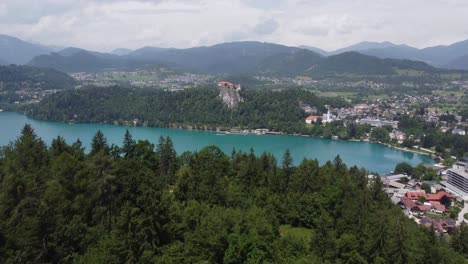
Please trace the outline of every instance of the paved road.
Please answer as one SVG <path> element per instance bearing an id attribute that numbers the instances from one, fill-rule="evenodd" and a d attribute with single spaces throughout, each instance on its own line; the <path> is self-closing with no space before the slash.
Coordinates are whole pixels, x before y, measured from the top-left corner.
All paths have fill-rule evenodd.
<path id="1" fill-rule="evenodd" d="M 463 221 L 467 222 L 468 221 L 464 220 L 464 216 L 467 212 L 468 214 L 468 201 L 466 201 L 465 200 L 464 207 L 460 212 L 458 216 L 457 226 L 458 224 L 459 226 L 462 222 Z"/>

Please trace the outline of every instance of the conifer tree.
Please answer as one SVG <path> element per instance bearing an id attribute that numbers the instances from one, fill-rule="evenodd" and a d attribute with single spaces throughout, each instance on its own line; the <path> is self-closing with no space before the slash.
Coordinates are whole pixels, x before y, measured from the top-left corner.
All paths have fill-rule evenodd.
<path id="1" fill-rule="evenodd" d="M 107 140 L 101 130 L 98 130 L 97 132 L 92 139 L 92 142 L 90 154 L 91 156 L 95 155 L 100 152 L 105 155 L 109 155 L 110 150 Z"/>

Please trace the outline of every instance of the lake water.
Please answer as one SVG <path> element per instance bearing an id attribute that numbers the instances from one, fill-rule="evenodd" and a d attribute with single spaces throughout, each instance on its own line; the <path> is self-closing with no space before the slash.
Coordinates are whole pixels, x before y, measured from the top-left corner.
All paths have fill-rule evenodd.
<path id="1" fill-rule="evenodd" d="M 306 137 L 279 135 L 220 135 L 210 132 L 160 128 L 136 127 L 131 127 L 97 124 L 71 124 L 32 120 L 21 114 L 8 112 L 0 112 L 0 146 L 6 145 L 18 137 L 23 126 L 28 123 L 34 128 L 36 133 L 48 144 L 56 137 L 60 135 L 70 144 L 79 138 L 89 151 L 91 139 L 98 130 L 102 130 L 109 143 L 122 145 L 124 135 L 127 128 L 135 139 L 146 139 L 156 144 L 160 136 L 171 136 L 178 155 L 187 150 L 193 151 L 199 150 L 206 146 L 215 145 L 219 147 L 229 155 L 233 149 L 248 151 L 253 148 L 258 156 L 263 152 L 269 152 L 275 155 L 280 162 L 285 149 L 290 149 L 291 153 L 296 164 L 304 158 L 316 158 L 322 163 L 334 159 L 338 154 L 346 164 L 364 167 L 372 172 L 387 173 L 393 170 L 396 164 L 400 162 L 407 162 L 413 165 L 421 163 L 433 163 L 430 157 L 396 150 L 379 144 L 364 142 L 352 142 Z"/>

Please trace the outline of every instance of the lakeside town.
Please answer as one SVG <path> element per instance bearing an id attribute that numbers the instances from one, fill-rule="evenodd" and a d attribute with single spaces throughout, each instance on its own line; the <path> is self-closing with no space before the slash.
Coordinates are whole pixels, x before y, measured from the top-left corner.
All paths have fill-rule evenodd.
<path id="1" fill-rule="evenodd" d="M 451 166 L 445 166 L 440 164 L 430 165 L 426 165 L 426 169 L 433 170 L 440 178 L 436 181 L 427 181 L 414 179 L 404 173 L 386 175 L 382 177 L 382 181 L 385 191 L 395 205 L 399 205 L 405 215 L 419 224 L 432 229 L 437 233 L 441 235 L 452 232 L 456 227 L 462 223 L 468 223 L 468 158 L 465 157 L 460 159 Z M 375 181 L 375 175 L 369 175 L 370 181 Z"/>

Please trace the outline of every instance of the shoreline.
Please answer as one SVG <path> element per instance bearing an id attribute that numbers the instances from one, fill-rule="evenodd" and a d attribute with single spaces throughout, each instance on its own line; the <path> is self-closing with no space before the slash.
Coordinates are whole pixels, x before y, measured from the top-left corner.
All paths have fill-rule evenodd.
<path id="1" fill-rule="evenodd" d="M 404 152 L 427 156 L 428 157 L 433 158 L 433 154 L 421 151 L 415 149 L 411 149 L 394 146 L 390 144 L 386 143 L 372 141 L 370 140 L 366 141 L 357 139 L 350 139 L 346 140 L 337 138 L 325 138 L 322 136 L 314 136 L 305 134 L 293 133 L 289 133 L 273 131 L 266 129 L 232 129 L 231 131 L 216 129 L 217 130 L 201 129 L 195 129 L 191 126 L 182 127 L 169 127 L 147 126 L 139 125 L 123 124 L 119 124 L 114 122 L 110 123 L 84 122 L 66 122 L 62 121 L 46 120 L 33 118 L 21 112 L 11 111 L 7 111 L 10 112 L 20 114 L 25 116 L 30 119 L 47 122 L 55 122 L 67 124 L 96 124 L 117 126 L 128 127 L 137 127 L 160 128 L 174 129 L 190 131 L 208 132 L 217 134 L 228 135 L 238 135 L 277 136 L 275 135 L 291 136 L 306 137 L 313 138 L 328 139 L 333 141 L 336 140 L 348 142 L 364 142 L 383 145 L 389 148 L 397 150 Z M 263 133 L 257 133 L 254 131 L 263 131 Z"/>
<path id="2" fill-rule="evenodd" d="M 386 146 L 392 148 L 405 152 L 413 153 L 421 155 L 425 155 L 430 157 L 433 158 L 433 154 L 421 151 L 415 150 L 417 149 L 413 149 L 398 147 L 394 146 L 390 144 L 378 142 L 373 142 L 376 143 L 381 144 Z"/>

